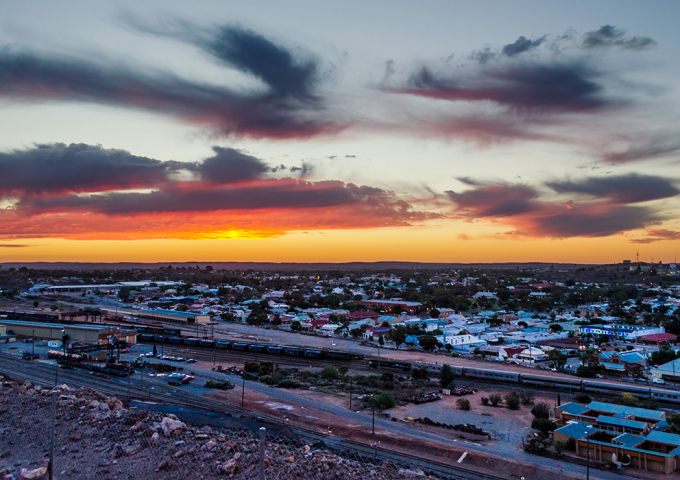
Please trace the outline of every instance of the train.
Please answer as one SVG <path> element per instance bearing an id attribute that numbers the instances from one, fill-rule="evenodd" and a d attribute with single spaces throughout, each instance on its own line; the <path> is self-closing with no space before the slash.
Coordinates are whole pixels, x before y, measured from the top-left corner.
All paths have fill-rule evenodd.
<path id="1" fill-rule="evenodd" d="M 530 373 L 504 371 L 500 370 L 463 367 L 451 365 L 455 376 L 464 378 L 531 386 L 535 386 L 543 389 L 547 388 L 565 390 L 575 392 L 612 394 L 613 393 L 629 393 L 640 398 L 647 398 L 652 397 L 663 402 L 680 405 L 680 392 L 646 385 L 632 384 L 614 384 L 595 380 L 567 377 L 552 377 Z M 406 371 L 406 365 L 410 365 L 408 369 L 425 367 L 430 373 L 438 374 L 443 365 L 437 364 L 418 362 L 409 363 L 408 362 L 385 362 L 385 366 L 396 364 L 393 368 L 399 368 Z M 372 360 L 369 364 L 376 364 Z"/>
<path id="2" fill-rule="evenodd" d="M 180 345 L 195 347 L 201 347 L 220 350 L 227 350 L 266 354 L 273 355 L 336 360 L 343 361 L 362 360 L 364 355 L 347 352 L 323 350 L 289 346 L 252 344 L 250 343 L 203 339 L 145 333 L 138 333 L 137 340 L 140 343 L 146 343 Z"/>
<path id="3" fill-rule="evenodd" d="M 39 320 L 51 322 L 57 322 L 61 319 L 59 314 L 40 312 L 12 311 L 8 311 L 0 310 L 0 316 L 5 316 L 9 319 L 30 320 Z"/>

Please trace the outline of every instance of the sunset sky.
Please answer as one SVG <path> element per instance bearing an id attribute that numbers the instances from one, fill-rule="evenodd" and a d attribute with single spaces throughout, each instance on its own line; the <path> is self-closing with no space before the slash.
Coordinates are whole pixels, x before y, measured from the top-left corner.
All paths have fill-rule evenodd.
<path id="1" fill-rule="evenodd" d="M 671 262 L 680 251 L 680 66 L 679 3 L 675 1 L 399 1 L 116 1 L 0 2 L 0 263 L 19 261 L 155 262 L 206 261 L 342 262 L 353 261 L 500 262 L 527 261 L 612 263 L 635 258 Z"/>

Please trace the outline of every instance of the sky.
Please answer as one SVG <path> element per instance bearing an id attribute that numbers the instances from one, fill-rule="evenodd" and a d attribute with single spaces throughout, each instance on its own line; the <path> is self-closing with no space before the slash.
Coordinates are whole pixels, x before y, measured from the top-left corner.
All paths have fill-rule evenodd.
<path id="1" fill-rule="evenodd" d="M 680 246 L 680 36 L 677 32 L 680 4 L 675 1 L 406 1 L 161 1 L 24 1 L 0 2 L 0 261 L 165 262 L 198 261 L 337 262 L 363 261 L 616 263 L 625 259 L 673 262 Z"/>

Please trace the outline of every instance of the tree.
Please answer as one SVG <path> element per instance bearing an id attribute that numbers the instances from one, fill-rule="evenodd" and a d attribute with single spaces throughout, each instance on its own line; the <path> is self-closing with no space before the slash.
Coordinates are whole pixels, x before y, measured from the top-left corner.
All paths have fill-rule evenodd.
<path id="1" fill-rule="evenodd" d="M 330 380 L 334 380 L 339 378 L 339 372 L 337 368 L 331 365 L 326 365 L 321 371 L 320 375 L 322 379 Z"/>
<path id="2" fill-rule="evenodd" d="M 440 311 L 435 308 L 434 308 L 429 311 L 430 318 L 439 318 L 440 314 Z"/>
<path id="3" fill-rule="evenodd" d="M 350 368 L 345 365 L 343 365 L 338 368 L 338 372 L 342 375 L 344 376 L 348 374 L 349 369 Z"/>
<path id="4" fill-rule="evenodd" d="M 557 349 L 552 349 L 547 353 L 547 358 L 550 362 L 550 366 L 557 370 L 561 370 L 566 365 L 568 358 Z"/>
<path id="5" fill-rule="evenodd" d="M 521 405 L 521 401 L 519 393 L 516 391 L 512 391 L 505 394 L 504 398 L 507 408 L 513 410 L 519 410 Z"/>
<path id="6" fill-rule="evenodd" d="M 628 368 L 628 372 L 630 376 L 636 380 L 643 378 L 645 376 L 645 372 L 644 367 L 640 364 L 629 364 Z"/>
<path id="7" fill-rule="evenodd" d="M 353 338 L 358 338 L 363 334 L 363 330 L 360 328 L 355 328 L 350 330 L 350 333 Z"/>
<path id="8" fill-rule="evenodd" d="M 529 390 L 523 390 L 519 392 L 522 404 L 526 405 L 533 404 L 535 397 L 533 391 Z"/>
<path id="9" fill-rule="evenodd" d="M 298 321 L 293 321 L 291 324 L 290 329 L 291 327 L 291 331 L 296 332 L 300 332 L 301 328 L 301 323 Z"/>
<path id="10" fill-rule="evenodd" d="M 576 373 L 577 377 L 587 378 L 594 378 L 596 375 L 596 373 L 591 367 L 583 365 L 581 365 L 577 368 Z"/>
<path id="11" fill-rule="evenodd" d="M 676 354 L 667 344 L 662 344 L 658 351 L 652 353 L 651 358 L 652 362 L 656 365 L 662 365 L 670 362 L 680 357 L 680 354 Z"/>
<path id="12" fill-rule="evenodd" d="M 490 402 L 491 402 L 492 406 L 496 407 L 497 406 L 501 403 L 502 399 L 502 397 L 501 395 L 497 393 L 493 393 L 488 397 Z"/>
<path id="13" fill-rule="evenodd" d="M 383 337 L 384 336 L 380 335 L 378 341 L 379 345 L 382 346 L 383 346 L 385 342 Z"/>
<path id="14" fill-rule="evenodd" d="M 459 398 L 456 402 L 457 407 L 462 410 L 468 411 L 471 410 L 471 404 L 469 400 L 461 398 Z"/>
<path id="15" fill-rule="evenodd" d="M 557 428 L 556 424 L 552 421 L 548 419 L 544 418 L 535 418 L 532 422 L 531 426 L 532 428 L 541 432 L 546 435 L 551 431 L 553 431 Z"/>
<path id="16" fill-rule="evenodd" d="M 563 329 L 563 327 L 561 325 L 557 324 L 551 324 L 549 327 L 549 329 L 553 332 L 557 333 L 562 331 Z"/>
<path id="17" fill-rule="evenodd" d="M 426 367 L 422 366 L 424 367 L 417 368 L 413 368 L 411 371 L 411 377 L 415 380 L 427 380 L 429 376 L 429 373 Z"/>
<path id="18" fill-rule="evenodd" d="M 118 292 L 118 296 L 121 300 L 121 301 L 125 303 L 129 302 L 130 298 L 131 288 L 127 286 L 124 286 L 120 288 Z"/>
<path id="19" fill-rule="evenodd" d="M 398 350 L 400 345 L 404 343 L 406 339 L 406 328 L 402 326 L 395 326 L 388 334 L 388 339 L 392 340 L 395 344 Z"/>
<path id="20" fill-rule="evenodd" d="M 373 407 L 381 411 L 387 409 L 393 408 L 396 404 L 395 398 L 390 392 L 384 391 L 379 394 L 374 396 L 369 400 L 369 404 Z"/>
<path id="21" fill-rule="evenodd" d="M 531 411 L 535 418 L 542 418 L 549 419 L 550 413 L 550 406 L 546 403 L 541 402 L 534 405 Z"/>
<path id="22" fill-rule="evenodd" d="M 638 403 L 638 401 L 636 397 L 629 393 L 623 393 L 618 397 L 617 402 L 622 405 L 632 407 L 636 407 Z"/>
<path id="23" fill-rule="evenodd" d="M 442 388 L 448 388 L 454 385 L 455 381 L 455 373 L 450 365 L 443 365 L 439 373 L 439 378 Z"/>
<path id="24" fill-rule="evenodd" d="M 418 342 L 421 347 L 422 348 L 426 351 L 431 351 L 435 349 L 437 344 L 437 340 L 434 336 L 430 335 L 424 335 L 420 337 L 419 336 Z"/>

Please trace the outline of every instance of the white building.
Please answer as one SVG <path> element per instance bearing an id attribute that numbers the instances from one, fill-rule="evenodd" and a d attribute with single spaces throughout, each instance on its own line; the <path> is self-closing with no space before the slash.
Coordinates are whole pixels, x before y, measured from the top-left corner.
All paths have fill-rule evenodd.
<path id="1" fill-rule="evenodd" d="M 477 348 L 482 348 L 488 345 L 486 341 L 472 335 L 456 335 L 454 336 L 442 335 L 436 337 L 439 342 L 443 344 L 448 344 L 452 345 L 454 351 L 465 352 L 469 352 Z"/>

